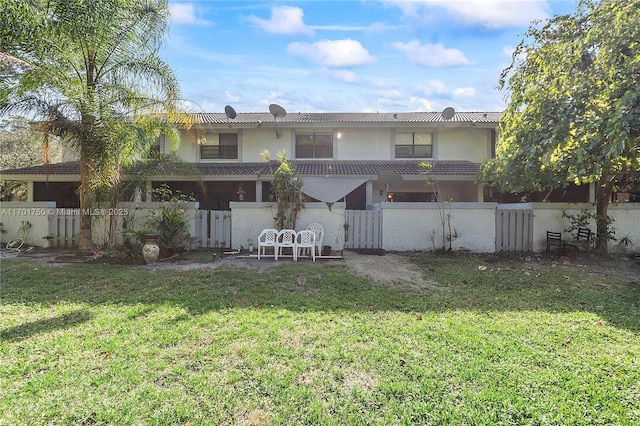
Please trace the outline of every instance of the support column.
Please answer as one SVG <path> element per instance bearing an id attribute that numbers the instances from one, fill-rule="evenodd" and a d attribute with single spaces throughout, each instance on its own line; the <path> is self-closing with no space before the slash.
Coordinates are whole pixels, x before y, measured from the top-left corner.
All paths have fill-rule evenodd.
<path id="1" fill-rule="evenodd" d="M 32 181 L 28 181 L 26 182 L 27 190 L 27 202 L 33 202 L 34 200 L 34 182 Z"/>
<path id="2" fill-rule="evenodd" d="M 151 181 L 147 181 L 146 184 L 146 202 L 148 202 L 152 201 L 152 183 Z"/>
<path id="3" fill-rule="evenodd" d="M 255 182 L 256 202 L 262 202 L 262 181 L 258 180 Z"/>
<path id="4" fill-rule="evenodd" d="M 366 183 L 366 203 L 365 201 L 366 206 L 369 206 L 373 204 L 373 184 L 372 180 L 368 180 Z"/>

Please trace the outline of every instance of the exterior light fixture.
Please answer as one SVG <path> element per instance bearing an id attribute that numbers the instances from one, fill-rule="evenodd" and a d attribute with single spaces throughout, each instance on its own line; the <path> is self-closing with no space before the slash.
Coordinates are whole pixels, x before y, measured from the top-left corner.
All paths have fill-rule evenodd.
<path id="1" fill-rule="evenodd" d="M 242 184 L 240 184 L 238 188 L 237 195 L 238 195 L 238 199 L 239 201 L 243 201 L 244 200 L 244 196 L 246 192 L 246 191 L 243 190 Z"/>

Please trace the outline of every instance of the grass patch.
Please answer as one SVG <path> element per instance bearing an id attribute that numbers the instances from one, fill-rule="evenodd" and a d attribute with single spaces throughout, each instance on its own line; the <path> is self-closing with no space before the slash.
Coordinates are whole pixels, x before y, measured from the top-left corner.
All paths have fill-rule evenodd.
<path id="1" fill-rule="evenodd" d="M 640 420 L 640 286 L 575 268 L 499 260 L 488 263 L 477 257 L 411 256 L 411 261 L 424 272 L 425 285 L 384 285 L 352 273 L 342 264 L 283 264 L 267 271 L 226 267 L 185 271 L 151 271 L 136 267 L 78 264 L 54 267 L 26 261 L 3 261 L 0 313 L 0 424 L 270 424 L 638 424 Z M 300 273 L 307 278 L 305 287 L 295 284 Z"/>

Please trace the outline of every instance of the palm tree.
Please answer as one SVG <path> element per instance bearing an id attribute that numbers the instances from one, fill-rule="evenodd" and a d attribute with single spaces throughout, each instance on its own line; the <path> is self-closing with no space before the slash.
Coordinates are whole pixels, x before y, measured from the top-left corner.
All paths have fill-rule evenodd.
<path id="1" fill-rule="evenodd" d="M 115 209 L 119 201 L 133 201 L 147 191 L 147 185 L 148 181 L 155 177 L 160 178 L 179 175 L 193 179 L 197 179 L 202 190 L 204 190 L 204 185 L 201 179 L 201 175 L 198 169 L 191 163 L 189 163 L 180 158 L 174 151 L 170 153 L 155 153 L 142 160 L 137 162 L 133 168 L 125 171 L 119 184 L 109 187 L 103 194 L 98 193 L 98 197 L 102 198 L 102 202 L 107 202 L 110 209 Z M 108 247 L 113 248 L 116 244 L 116 229 L 118 222 L 118 216 L 111 216 L 109 223 L 109 238 Z"/>
<path id="2" fill-rule="evenodd" d="M 166 0 L 31 0 L 23 1 L 1 0 L 3 12 L 0 22 L 0 114 L 22 114 L 33 119 L 44 134 L 58 136 L 70 147 L 75 149 L 80 158 L 80 177 L 79 196 L 81 213 L 79 251 L 89 251 L 92 245 L 90 212 L 96 190 L 116 185 L 120 179 L 121 169 L 142 156 L 163 131 L 177 142 L 177 132 L 165 115 L 174 112 L 179 96 L 178 82 L 172 71 L 157 55 L 166 30 L 169 14 Z"/>

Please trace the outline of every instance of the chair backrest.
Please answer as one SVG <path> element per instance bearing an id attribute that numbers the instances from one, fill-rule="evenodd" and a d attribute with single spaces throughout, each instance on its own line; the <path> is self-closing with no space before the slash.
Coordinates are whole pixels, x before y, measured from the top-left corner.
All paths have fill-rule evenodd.
<path id="1" fill-rule="evenodd" d="M 278 230 L 276 229 L 264 229 L 261 233 L 258 238 L 259 242 L 268 243 L 275 243 L 277 239 L 278 234 Z"/>
<path id="2" fill-rule="evenodd" d="M 291 229 L 284 229 L 278 232 L 277 239 L 278 244 L 285 245 L 292 245 L 295 243 L 296 237 L 296 231 Z"/>
<path id="3" fill-rule="evenodd" d="M 316 241 L 318 242 L 322 241 L 324 232 L 324 229 L 322 225 L 318 223 L 312 223 L 308 225 L 306 229 L 314 232 Z"/>
<path id="4" fill-rule="evenodd" d="M 296 240 L 296 244 L 300 246 L 312 247 L 315 243 L 315 234 L 313 231 L 309 230 L 302 230 L 297 233 Z"/>
<path id="5" fill-rule="evenodd" d="M 547 231 L 547 240 L 561 240 L 561 233 L 559 232 L 555 232 Z"/>
<path id="6" fill-rule="evenodd" d="M 591 238 L 591 230 L 587 228 L 578 227 L 578 233 L 577 231 L 576 239 L 577 241 L 584 240 L 582 241 L 590 242 Z"/>

